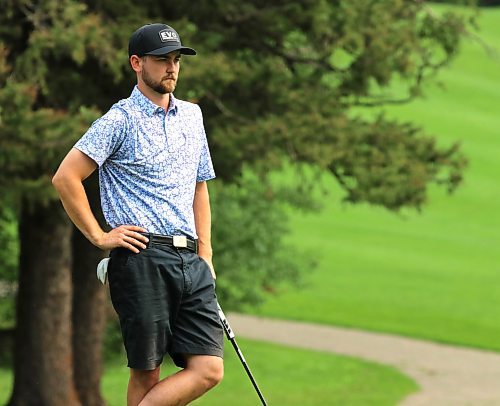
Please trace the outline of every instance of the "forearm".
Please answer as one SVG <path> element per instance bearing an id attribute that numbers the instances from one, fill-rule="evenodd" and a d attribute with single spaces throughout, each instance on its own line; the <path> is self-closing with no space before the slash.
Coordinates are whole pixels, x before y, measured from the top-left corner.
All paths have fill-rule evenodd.
<path id="1" fill-rule="evenodd" d="M 211 261 L 213 252 L 212 253 L 211 236 L 211 213 L 208 189 L 206 182 L 199 182 L 196 186 L 195 195 L 193 205 L 195 224 L 197 235 L 198 235 L 199 255 L 205 259 Z"/>

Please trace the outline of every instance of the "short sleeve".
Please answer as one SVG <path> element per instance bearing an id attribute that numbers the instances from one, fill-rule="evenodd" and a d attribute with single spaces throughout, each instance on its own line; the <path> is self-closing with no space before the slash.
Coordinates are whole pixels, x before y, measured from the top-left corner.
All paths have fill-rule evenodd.
<path id="1" fill-rule="evenodd" d="M 73 147 L 76 148 L 91 158 L 100 166 L 116 151 L 123 141 L 125 136 L 127 125 L 127 118 L 124 112 L 118 108 L 113 108 L 104 115 L 95 121 L 87 131 Z"/>
<path id="2" fill-rule="evenodd" d="M 200 158 L 197 174 L 197 182 L 201 182 L 206 181 L 212 179 L 216 177 L 211 158 L 207 139 L 206 134 L 203 123 L 203 119 L 201 111 L 198 106 L 198 110 L 200 115 L 201 137 L 201 141 L 202 145 L 201 149 Z"/>

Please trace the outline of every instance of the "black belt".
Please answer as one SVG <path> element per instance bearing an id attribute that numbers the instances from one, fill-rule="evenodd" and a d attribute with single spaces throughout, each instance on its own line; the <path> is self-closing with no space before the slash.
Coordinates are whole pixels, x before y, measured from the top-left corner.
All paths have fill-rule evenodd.
<path id="1" fill-rule="evenodd" d="M 146 236 L 149 240 L 148 247 L 150 243 L 156 244 L 165 245 L 177 248 L 186 248 L 196 253 L 197 253 L 198 249 L 198 241 L 185 236 L 172 236 L 162 235 L 150 233 L 140 233 Z"/>

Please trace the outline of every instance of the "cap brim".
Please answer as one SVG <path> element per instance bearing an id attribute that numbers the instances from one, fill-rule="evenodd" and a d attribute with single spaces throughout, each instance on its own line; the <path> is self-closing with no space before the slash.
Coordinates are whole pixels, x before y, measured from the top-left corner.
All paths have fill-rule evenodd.
<path id="1" fill-rule="evenodd" d="M 187 47 L 179 46 L 167 46 L 169 47 L 164 47 L 145 53 L 145 55 L 163 55 L 176 51 L 180 51 L 181 54 L 190 55 L 195 55 L 197 54 L 195 50 L 191 48 Z"/>

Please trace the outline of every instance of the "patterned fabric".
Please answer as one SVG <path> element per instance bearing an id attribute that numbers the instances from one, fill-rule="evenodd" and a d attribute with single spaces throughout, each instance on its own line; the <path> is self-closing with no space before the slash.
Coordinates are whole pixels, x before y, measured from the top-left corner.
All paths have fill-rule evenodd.
<path id="1" fill-rule="evenodd" d="M 134 225 L 144 227 L 149 232 L 167 235 L 187 235 L 197 239 L 194 220 L 193 203 L 196 182 L 206 181 L 215 177 L 209 151 L 200 108 L 195 104 L 176 99 L 171 94 L 171 102 L 167 112 L 144 96 L 136 86 L 130 97 L 119 101 L 103 116 L 97 120 L 74 146 L 95 161 L 99 167 L 101 202 L 103 213 L 108 224 L 113 228 L 122 225 Z"/>

